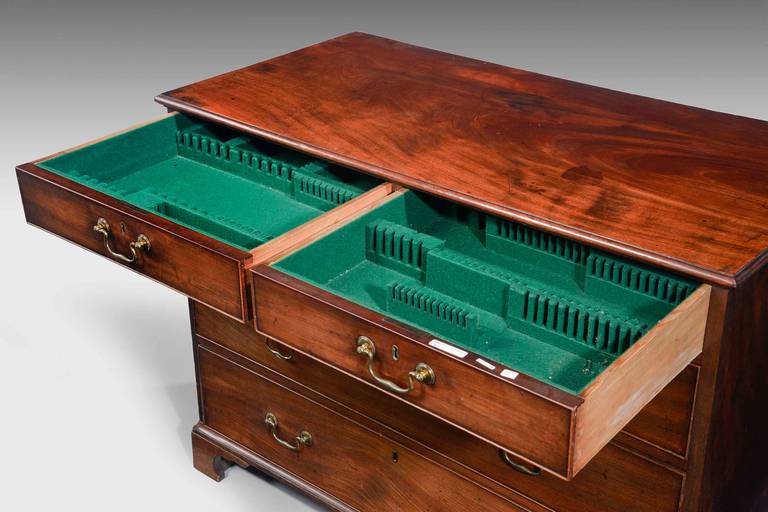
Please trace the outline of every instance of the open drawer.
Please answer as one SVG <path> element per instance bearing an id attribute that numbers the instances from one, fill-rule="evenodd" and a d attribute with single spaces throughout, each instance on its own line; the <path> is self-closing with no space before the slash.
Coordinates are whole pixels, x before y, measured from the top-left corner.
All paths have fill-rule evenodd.
<path id="1" fill-rule="evenodd" d="M 161 119 L 16 169 L 27 221 L 84 247 L 104 255 L 243 322 L 249 318 L 245 268 L 360 211 L 391 191 L 391 185 L 233 130 L 180 115 L 170 115 Z"/>
<path id="2" fill-rule="evenodd" d="M 394 193 L 380 206 L 282 258 L 253 268 L 256 327 L 260 332 L 352 376 L 365 385 L 372 385 L 498 446 L 534 472 L 541 468 L 568 480 L 584 467 L 634 416 L 702 351 L 710 294 L 710 287 L 506 220 L 499 219 L 447 201 L 403 190 Z"/>

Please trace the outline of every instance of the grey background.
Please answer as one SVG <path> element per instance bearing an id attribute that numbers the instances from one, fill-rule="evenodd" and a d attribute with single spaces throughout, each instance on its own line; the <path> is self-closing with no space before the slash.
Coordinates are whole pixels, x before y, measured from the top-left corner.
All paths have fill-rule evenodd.
<path id="1" fill-rule="evenodd" d="M 73 509 L 88 510 L 182 509 L 192 510 L 300 510 L 314 507 L 288 490 L 236 468 L 218 485 L 192 470 L 189 434 L 197 413 L 185 298 L 24 223 L 12 166 L 157 116 L 164 111 L 151 100 L 159 92 L 258 61 L 346 32 L 361 30 L 451 52 L 593 84 L 768 120 L 768 3 L 764 1 L 522 2 L 443 1 L 423 2 L 332 2 L 280 0 L 272 3 L 187 0 L 183 2 L 56 2 L 0 0 L 0 223 L 3 245 L 0 257 L 0 432 L 2 447 L 0 508 L 7 510 Z"/>

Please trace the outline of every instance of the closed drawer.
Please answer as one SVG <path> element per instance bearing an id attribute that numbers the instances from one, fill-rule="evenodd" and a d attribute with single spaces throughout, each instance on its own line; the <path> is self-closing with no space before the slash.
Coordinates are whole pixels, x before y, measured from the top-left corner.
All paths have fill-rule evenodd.
<path id="1" fill-rule="evenodd" d="M 499 449 L 433 416 L 404 404 L 398 400 L 337 371 L 332 371 L 325 365 L 276 342 L 266 340 L 243 325 L 227 319 L 206 307 L 192 304 L 195 331 L 198 335 L 284 376 L 353 410 L 361 413 L 415 440 L 421 444 L 509 488 L 512 496 L 517 492 L 545 505 L 561 511 L 598 512 L 614 511 L 653 512 L 677 510 L 683 481 L 683 474 L 610 443 L 569 483 L 543 472 L 535 476 L 522 473 L 505 462 Z M 652 403 L 654 409 L 673 410 L 677 405 L 665 388 Z M 664 433 L 656 423 L 648 420 L 648 436 L 655 439 Z M 678 380 L 685 377 L 683 372 L 670 386 L 680 385 Z M 641 419 L 647 415 L 645 408 L 636 418 Z"/>
<path id="2" fill-rule="evenodd" d="M 486 466 L 493 475 L 501 477 L 504 484 L 548 507 L 559 512 L 676 512 L 681 504 L 685 474 L 646 459 L 611 442 L 572 480 L 567 482 L 546 473 L 535 476 L 524 475 L 509 468 L 502 474 L 504 463 L 486 454 Z"/>
<path id="3" fill-rule="evenodd" d="M 199 347 L 197 354 L 204 423 L 233 441 L 263 457 L 312 485 L 320 488 L 352 508 L 360 510 L 480 510 L 484 511 L 519 510 L 513 503 L 493 494 L 426 458 L 318 404 L 304 398 L 250 371 Z M 268 417 L 271 425 L 265 424 Z"/>
<path id="4" fill-rule="evenodd" d="M 623 430 L 625 434 L 640 439 L 674 455 L 678 459 L 682 461 L 687 459 L 691 429 L 691 425 L 699 375 L 699 366 L 691 364 L 685 369 L 650 402 Z"/>
<path id="5" fill-rule="evenodd" d="M 409 192 L 395 194 L 391 201 L 275 263 L 253 268 L 257 330 L 460 428 L 566 480 L 573 477 L 701 352 L 711 287 L 692 282 L 499 219 Z"/>
<path id="6" fill-rule="evenodd" d="M 362 176 L 239 133 L 177 114 L 17 168 L 16 169 L 27 221 L 167 285 L 226 314 L 242 321 L 249 318 L 249 300 L 246 295 L 245 268 L 287 248 L 301 238 L 310 237 L 390 192 L 391 187 Z"/>

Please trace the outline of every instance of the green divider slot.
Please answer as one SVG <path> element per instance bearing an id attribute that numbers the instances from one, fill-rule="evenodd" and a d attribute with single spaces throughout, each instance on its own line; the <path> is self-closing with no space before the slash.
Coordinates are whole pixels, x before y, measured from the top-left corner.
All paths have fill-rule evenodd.
<path id="1" fill-rule="evenodd" d="M 366 226 L 366 257 L 377 264 L 397 270 L 407 275 L 423 279 L 428 254 L 432 250 L 442 246 L 442 241 L 389 221 L 383 220 Z"/>
<path id="2" fill-rule="evenodd" d="M 250 250 L 378 185 L 378 180 L 227 128 L 180 115 L 176 115 L 42 162 L 41 167 L 174 221 L 244 250 Z"/>
<path id="3" fill-rule="evenodd" d="M 418 319 L 421 324 L 429 326 L 433 329 L 448 333 L 452 336 L 470 339 L 475 339 L 478 325 L 478 318 L 472 307 L 462 303 L 451 297 L 423 287 L 399 283 L 393 283 L 387 286 L 387 311 L 394 315 Z"/>
<path id="4" fill-rule="evenodd" d="M 697 282 L 624 260 L 572 241 L 415 192 L 408 192 L 273 264 L 279 269 L 360 304 L 414 326 L 567 391 L 577 393 L 584 389 L 590 382 L 695 289 Z"/>

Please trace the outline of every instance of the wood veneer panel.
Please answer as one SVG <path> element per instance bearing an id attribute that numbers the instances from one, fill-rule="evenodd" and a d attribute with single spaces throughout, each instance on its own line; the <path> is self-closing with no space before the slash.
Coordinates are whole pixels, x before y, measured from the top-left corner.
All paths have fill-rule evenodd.
<path id="1" fill-rule="evenodd" d="M 487 211 L 724 285 L 732 285 L 756 268 L 768 245 L 768 123 L 613 91 L 435 51 L 361 33 L 352 33 L 273 59 L 167 92 L 156 99 L 170 108 L 206 117 L 402 184 L 476 206 Z"/>
<path id="2" fill-rule="evenodd" d="M 768 402 L 768 268 L 764 267 L 740 287 L 731 291 L 720 290 L 717 298 L 725 315 L 715 318 L 721 338 L 711 340 L 702 365 L 702 373 L 707 376 L 697 406 L 702 406 L 702 412 L 694 417 L 694 435 L 692 445 L 693 472 L 685 510 L 711 512 L 729 511 L 762 512 L 768 509 L 768 416 L 765 409 Z"/>
<path id="3" fill-rule="evenodd" d="M 248 252 L 240 250 L 158 216 L 138 209 L 122 201 L 30 164 L 17 167 L 17 175 L 27 222 L 59 236 L 85 248 L 109 258 L 113 261 L 197 299 L 241 321 L 248 319 L 248 305 L 245 292 L 244 269 L 251 256 Z M 151 251 L 132 264 L 119 261 L 106 254 L 101 235 L 93 231 L 93 226 L 101 216 L 112 225 L 112 241 L 119 250 L 125 250 L 138 234 L 144 234 L 151 240 Z M 121 222 L 127 227 L 124 233 L 118 228 Z"/>
<path id="4" fill-rule="evenodd" d="M 402 446 L 316 403 L 306 399 L 247 369 L 202 348 L 198 348 L 199 371 L 206 425 L 247 449 L 263 456 L 277 465 L 358 510 L 449 510 L 468 509 L 487 512 L 502 510 L 517 509 L 514 504 Z M 263 422 L 267 411 L 277 415 L 280 437 L 290 441 L 302 430 L 312 434 L 312 445 L 295 452 L 277 444 Z"/>

